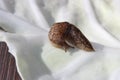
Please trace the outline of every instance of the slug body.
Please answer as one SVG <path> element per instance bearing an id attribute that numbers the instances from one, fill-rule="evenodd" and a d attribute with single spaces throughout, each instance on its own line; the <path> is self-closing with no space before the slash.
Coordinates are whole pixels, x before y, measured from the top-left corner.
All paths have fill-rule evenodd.
<path id="1" fill-rule="evenodd" d="M 70 48 L 76 47 L 77 48 L 82 49 L 86 51 L 94 51 L 94 50 L 88 39 L 84 36 L 80 30 L 72 24 L 71 24 L 67 22 L 62 22 L 58 23 L 53 24 L 53 26 L 52 26 L 48 35 L 48 36 L 50 40 L 54 46 L 65 50 L 65 52 Z"/>

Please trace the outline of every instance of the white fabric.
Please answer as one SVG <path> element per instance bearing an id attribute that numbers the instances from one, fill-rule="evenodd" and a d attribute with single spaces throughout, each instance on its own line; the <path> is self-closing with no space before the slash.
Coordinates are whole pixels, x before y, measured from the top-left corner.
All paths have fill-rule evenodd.
<path id="1" fill-rule="evenodd" d="M 118 0 L 0 0 L 0 26 L 6 30 L 7 32 L 0 31 L 0 41 L 5 41 L 9 47 L 9 52 L 11 52 L 14 56 L 16 60 L 19 73 L 23 80 L 120 80 L 120 40 L 120 14 L 120 4 L 119 6 L 120 1 Z M 85 35 L 91 42 L 94 48 L 95 48 L 95 52 L 86 52 L 79 49 L 73 49 L 69 50 L 66 54 L 63 50 L 53 47 L 50 43 L 48 37 L 48 32 L 50 28 L 51 25 L 56 22 L 64 22 L 62 21 L 67 21 L 77 26 Z"/>

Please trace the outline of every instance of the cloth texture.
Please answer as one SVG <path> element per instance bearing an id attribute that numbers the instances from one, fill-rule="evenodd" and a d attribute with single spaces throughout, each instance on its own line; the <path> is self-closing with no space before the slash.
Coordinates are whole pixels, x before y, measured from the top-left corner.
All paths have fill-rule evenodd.
<path id="1" fill-rule="evenodd" d="M 0 0 L 0 27 L 2 27 L 6 32 L 0 30 L 0 41 L 5 41 L 7 44 L 9 48 L 9 52 L 15 57 L 17 64 L 17 68 L 21 77 L 22 77 L 22 80 L 120 80 L 120 14 L 120 0 Z M 60 49 L 53 47 L 50 42 L 48 38 L 48 33 L 53 23 L 59 22 L 63 22 L 65 21 L 69 22 L 77 26 L 88 39 L 89 39 L 93 46 L 95 50 L 95 52 L 88 52 L 78 49 L 71 49 L 67 52 L 64 51 Z"/>

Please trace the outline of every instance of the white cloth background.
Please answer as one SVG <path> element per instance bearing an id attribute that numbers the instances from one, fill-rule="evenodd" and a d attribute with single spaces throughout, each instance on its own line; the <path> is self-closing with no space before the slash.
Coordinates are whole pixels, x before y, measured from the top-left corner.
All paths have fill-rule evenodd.
<path id="1" fill-rule="evenodd" d="M 0 31 L 0 39 L 1 41 L 5 41 L 8 45 L 9 46 L 9 50 L 14 56 L 17 62 L 17 67 L 20 74 L 23 80 L 120 80 L 120 24 L 120 0 L 0 0 L 0 26 L 8 32 L 6 32 Z M 51 25 L 56 22 L 64 22 L 62 21 L 67 21 L 77 26 L 85 35 L 91 42 L 94 48 L 95 48 L 95 52 L 86 52 L 81 50 L 75 49 L 70 50 L 66 53 L 62 50 L 55 48 L 49 43 L 48 36 L 48 32 L 50 28 Z"/>

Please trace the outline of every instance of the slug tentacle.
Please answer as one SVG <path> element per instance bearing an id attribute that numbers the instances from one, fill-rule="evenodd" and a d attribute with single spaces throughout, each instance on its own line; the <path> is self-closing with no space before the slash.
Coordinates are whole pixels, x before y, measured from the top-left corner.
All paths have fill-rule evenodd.
<path id="1" fill-rule="evenodd" d="M 76 47 L 80 49 L 82 49 L 86 51 L 94 51 L 94 50 L 88 39 L 86 38 L 78 28 L 71 24 L 67 22 L 60 22 L 62 23 L 57 23 L 53 24 L 52 28 L 50 30 L 49 35 L 48 35 L 50 40 L 54 46 L 65 50 L 66 53 L 67 49 L 71 48 Z"/>

